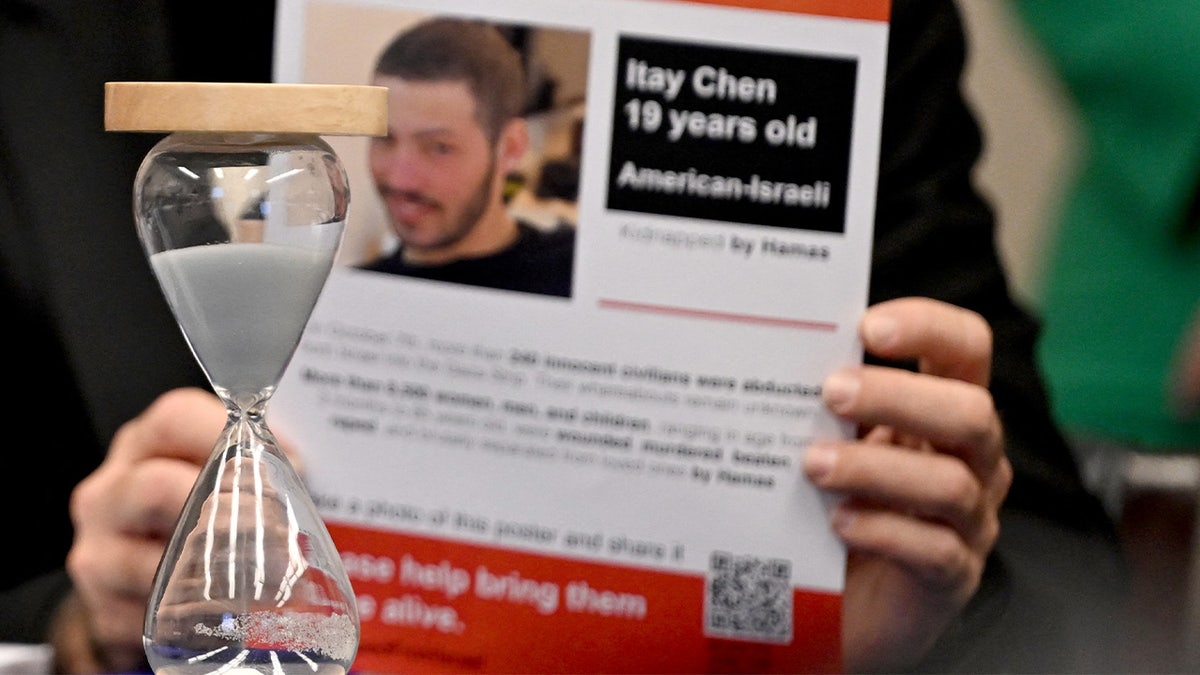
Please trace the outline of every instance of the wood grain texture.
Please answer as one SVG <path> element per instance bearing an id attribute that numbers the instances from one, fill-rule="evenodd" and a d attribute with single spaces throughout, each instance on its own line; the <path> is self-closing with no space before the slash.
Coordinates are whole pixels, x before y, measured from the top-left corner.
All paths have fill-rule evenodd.
<path id="1" fill-rule="evenodd" d="M 385 87 L 357 85 L 255 83 L 168 82 L 106 82 L 105 87 L 105 129 L 111 131 L 172 133 L 179 131 L 213 132 L 309 133 L 321 135 L 350 135 L 383 136 L 387 129 L 387 91 Z"/>

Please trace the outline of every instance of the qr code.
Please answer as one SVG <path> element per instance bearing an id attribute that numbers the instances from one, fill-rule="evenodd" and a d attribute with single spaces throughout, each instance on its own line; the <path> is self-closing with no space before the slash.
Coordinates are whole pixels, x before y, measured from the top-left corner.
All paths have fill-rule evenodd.
<path id="1" fill-rule="evenodd" d="M 790 562 L 782 559 L 764 559 L 754 556 L 715 551 L 710 557 L 705 596 L 705 634 L 714 637 L 783 644 L 791 642 L 793 637 L 793 599 Z"/>

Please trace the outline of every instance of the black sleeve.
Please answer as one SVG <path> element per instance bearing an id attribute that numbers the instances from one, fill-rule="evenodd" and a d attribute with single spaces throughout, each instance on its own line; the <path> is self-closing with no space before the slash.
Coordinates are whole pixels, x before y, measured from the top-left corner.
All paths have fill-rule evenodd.
<path id="1" fill-rule="evenodd" d="M 100 430 L 125 405 L 129 414 L 137 412 L 133 366 L 143 357 L 141 340 L 176 339 L 182 356 L 188 355 L 162 301 L 161 314 L 139 302 L 157 294 L 135 236 L 130 200 L 133 172 L 149 144 L 103 132 L 103 82 L 108 75 L 124 72 L 143 80 L 160 74 L 161 54 L 146 27 L 154 25 L 155 14 L 124 0 L 68 7 L 62 0 L 0 2 L 0 312 L 4 315 L 9 378 L 15 394 L 6 400 L 5 444 L 25 480 L 0 492 L 0 536 L 11 550 L 0 570 L 0 640 L 25 641 L 30 633 L 10 626 L 44 624 L 43 610 L 57 597 L 57 588 L 40 582 L 41 575 L 61 566 L 73 538 L 67 503 L 73 486 L 101 462 L 111 429 Z M 37 597 L 49 591 L 46 603 Z"/>
<path id="2" fill-rule="evenodd" d="M 5 317 L 6 346 L 12 395 L 6 402 L 5 447 L 31 487 L 0 490 L 0 536 L 9 554 L 0 569 L 0 641 L 40 641 L 53 609 L 70 586 L 62 565 L 73 536 L 67 505 L 74 485 L 100 464 L 114 431 L 167 389 L 185 385 L 208 386 L 168 309 L 138 242 L 132 216 L 132 183 L 140 161 L 160 136 L 103 131 L 104 82 L 114 80 L 191 79 L 257 81 L 270 78 L 274 3 L 237 3 L 227 0 L 199 3 L 169 3 L 164 0 L 106 0 L 98 3 L 67 0 L 0 0 L 0 315 Z M 211 50 L 218 38 L 235 41 L 237 50 Z"/>
<path id="3" fill-rule="evenodd" d="M 988 566 L 981 590 L 920 671 L 1059 672 L 1103 669 L 1104 647 L 1113 643 L 1105 632 L 1117 626 L 1115 600 L 1124 587 L 1124 572 L 1114 531 L 1099 502 L 1085 490 L 1067 445 L 1053 421 L 1034 352 L 1039 327 L 1035 319 L 1012 299 L 995 245 L 993 213 L 972 185 L 972 170 L 981 151 L 981 134 L 959 88 L 966 48 L 960 16 L 951 0 L 894 0 L 890 35 L 870 302 L 906 296 L 932 297 L 974 310 L 987 319 L 995 335 L 991 391 L 1005 428 L 1007 451 L 1014 468 L 1014 483 L 1001 515 L 1002 536 Z"/>

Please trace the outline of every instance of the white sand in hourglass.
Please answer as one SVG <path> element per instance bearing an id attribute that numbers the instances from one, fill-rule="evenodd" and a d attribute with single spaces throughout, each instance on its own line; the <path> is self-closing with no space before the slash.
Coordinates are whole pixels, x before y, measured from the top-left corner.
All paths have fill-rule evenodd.
<path id="1" fill-rule="evenodd" d="M 266 244 L 229 244 L 160 251 L 149 258 L 170 304 L 197 357 L 215 386 L 236 393 L 255 393 L 276 383 L 288 363 L 333 262 L 333 252 Z"/>

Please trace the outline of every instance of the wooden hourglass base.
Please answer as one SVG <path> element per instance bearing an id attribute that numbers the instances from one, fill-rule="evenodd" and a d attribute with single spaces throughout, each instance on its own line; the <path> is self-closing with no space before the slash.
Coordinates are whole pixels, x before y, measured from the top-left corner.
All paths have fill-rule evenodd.
<path id="1" fill-rule="evenodd" d="M 105 129 L 111 131 L 172 133 L 178 131 L 215 132 L 301 133 L 324 135 L 351 135 L 384 136 L 387 130 L 387 88 L 378 86 L 314 84 L 173 82 L 107 82 L 105 86 Z"/>

